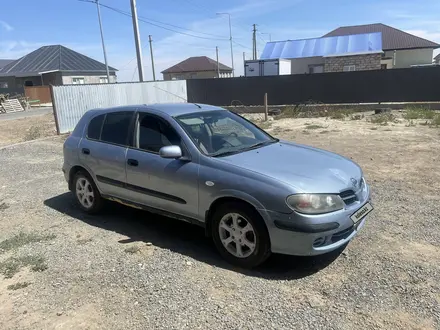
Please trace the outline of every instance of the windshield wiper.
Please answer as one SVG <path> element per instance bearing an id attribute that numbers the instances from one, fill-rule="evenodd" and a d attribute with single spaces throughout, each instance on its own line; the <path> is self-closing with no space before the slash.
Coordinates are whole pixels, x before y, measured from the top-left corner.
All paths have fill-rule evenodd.
<path id="1" fill-rule="evenodd" d="M 216 153 L 211 154 L 210 156 L 213 157 L 218 157 L 231 155 L 239 153 L 245 150 L 243 149 L 238 149 L 240 150 L 228 151 Z"/>
<path id="2" fill-rule="evenodd" d="M 278 142 L 279 142 L 279 139 L 272 139 L 274 140 L 270 140 L 257 143 L 246 148 L 243 150 L 250 150 L 255 149 L 259 147 L 271 144 Z"/>
<path id="3" fill-rule="evenodd" d="M 260 147 L 278 142 L 279 142 L 279 139 L 271 139 L 273 140 L 263 141 L 247 147 L 241 149 L 216 153 L 210 155 L 211 157 L 226 156 L 235 154 L 240 153 L 246 151 L 252 150 Z"/>

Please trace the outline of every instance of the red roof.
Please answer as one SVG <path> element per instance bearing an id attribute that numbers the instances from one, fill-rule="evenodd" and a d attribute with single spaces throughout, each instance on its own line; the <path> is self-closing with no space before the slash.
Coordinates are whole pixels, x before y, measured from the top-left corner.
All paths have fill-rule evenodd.
<path id="1" fill-rule="evenodd" d="M 382 32 L 382 46 L 383 50 L 413 49 L 420 48 L 439 48 L 440 45 L 436 43 L 413 35 L 381 23 L 373 24 L 340 27 L 330 32 L 323 36 L 324 37 L 340 36 L 349 35 L 371 33 Z"/>
<path id="2" fill-rule="evenodd" d="M 191 57 L 161 72 L 164 73 L 177 73 L 190 72 L 211 71 L 217 71 L 217 62 L 209 57 L 203 56 L 199 56 L 197 57 Z M 219 62 L 219 68 L 221 72 L 232 72 L 232 68 L 229 67 Z"/>

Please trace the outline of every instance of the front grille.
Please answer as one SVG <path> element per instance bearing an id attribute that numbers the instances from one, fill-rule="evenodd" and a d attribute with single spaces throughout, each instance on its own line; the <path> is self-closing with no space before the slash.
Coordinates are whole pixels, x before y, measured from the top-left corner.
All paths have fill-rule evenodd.
<path id="1" fill-rule="evenodd" d="M 350 236 L 354 229 L 355 228 L 351 227 L 347 229 L 339 232 L 332 235 L 331 240 L 332 243 L 334 243 L 343 239 L 345 239 Z"/>
<path id="2" fill-rule="evenodd" d="M 356 200 L 357 202 L 357 196 L 356 196 L 354 191 L 352 190 L 348 190 L 341 192 L 339 195 L 346 205 L 348 205 L 353 204 Z"/>

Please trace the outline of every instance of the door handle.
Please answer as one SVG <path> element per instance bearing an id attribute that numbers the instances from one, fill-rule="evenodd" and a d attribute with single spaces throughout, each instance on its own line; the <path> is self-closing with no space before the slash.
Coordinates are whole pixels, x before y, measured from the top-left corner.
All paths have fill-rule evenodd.
<path id="1" fill-rule="evenodd" d="M 82 148 L 82 153 L 86 155 L 89 155 L 90 154 L 90 150 L 87 148 Z"/>
<path id="2" fill-rule="evenodd" d="M 138 160 L 132 159 L 128 159 L 127 162 L 128 165 L 133 166 L 138 166 L 139 163 Z"/>

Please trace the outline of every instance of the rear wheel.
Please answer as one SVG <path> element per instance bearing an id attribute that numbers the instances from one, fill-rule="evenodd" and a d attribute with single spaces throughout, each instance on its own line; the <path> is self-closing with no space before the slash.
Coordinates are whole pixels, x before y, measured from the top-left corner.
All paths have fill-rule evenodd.
<path id="1" fill-rule="evenodd" d="M 80 171 L 75 174 L 73 182 L 74 193 L 77 201 L 82 210 L 88 213 L 93 214 L 98 213 L 102 208 L 103 200 L 98 189 L 95 184 L 92 178 L 87 173 Z"/>
<path id="2" fill-rule="evenodd" d="M 221 255 L 230 263 L 241 267 L 248 268 L 256 267 L 265 261 L 270 255 L 270 242 L 268 233 L 264 222 L 260 215 L 251 207 L 243 203 L 229 203 L 221 205 L 215 212 L 212 221 L 212 236 L 215 244 Z"/>

